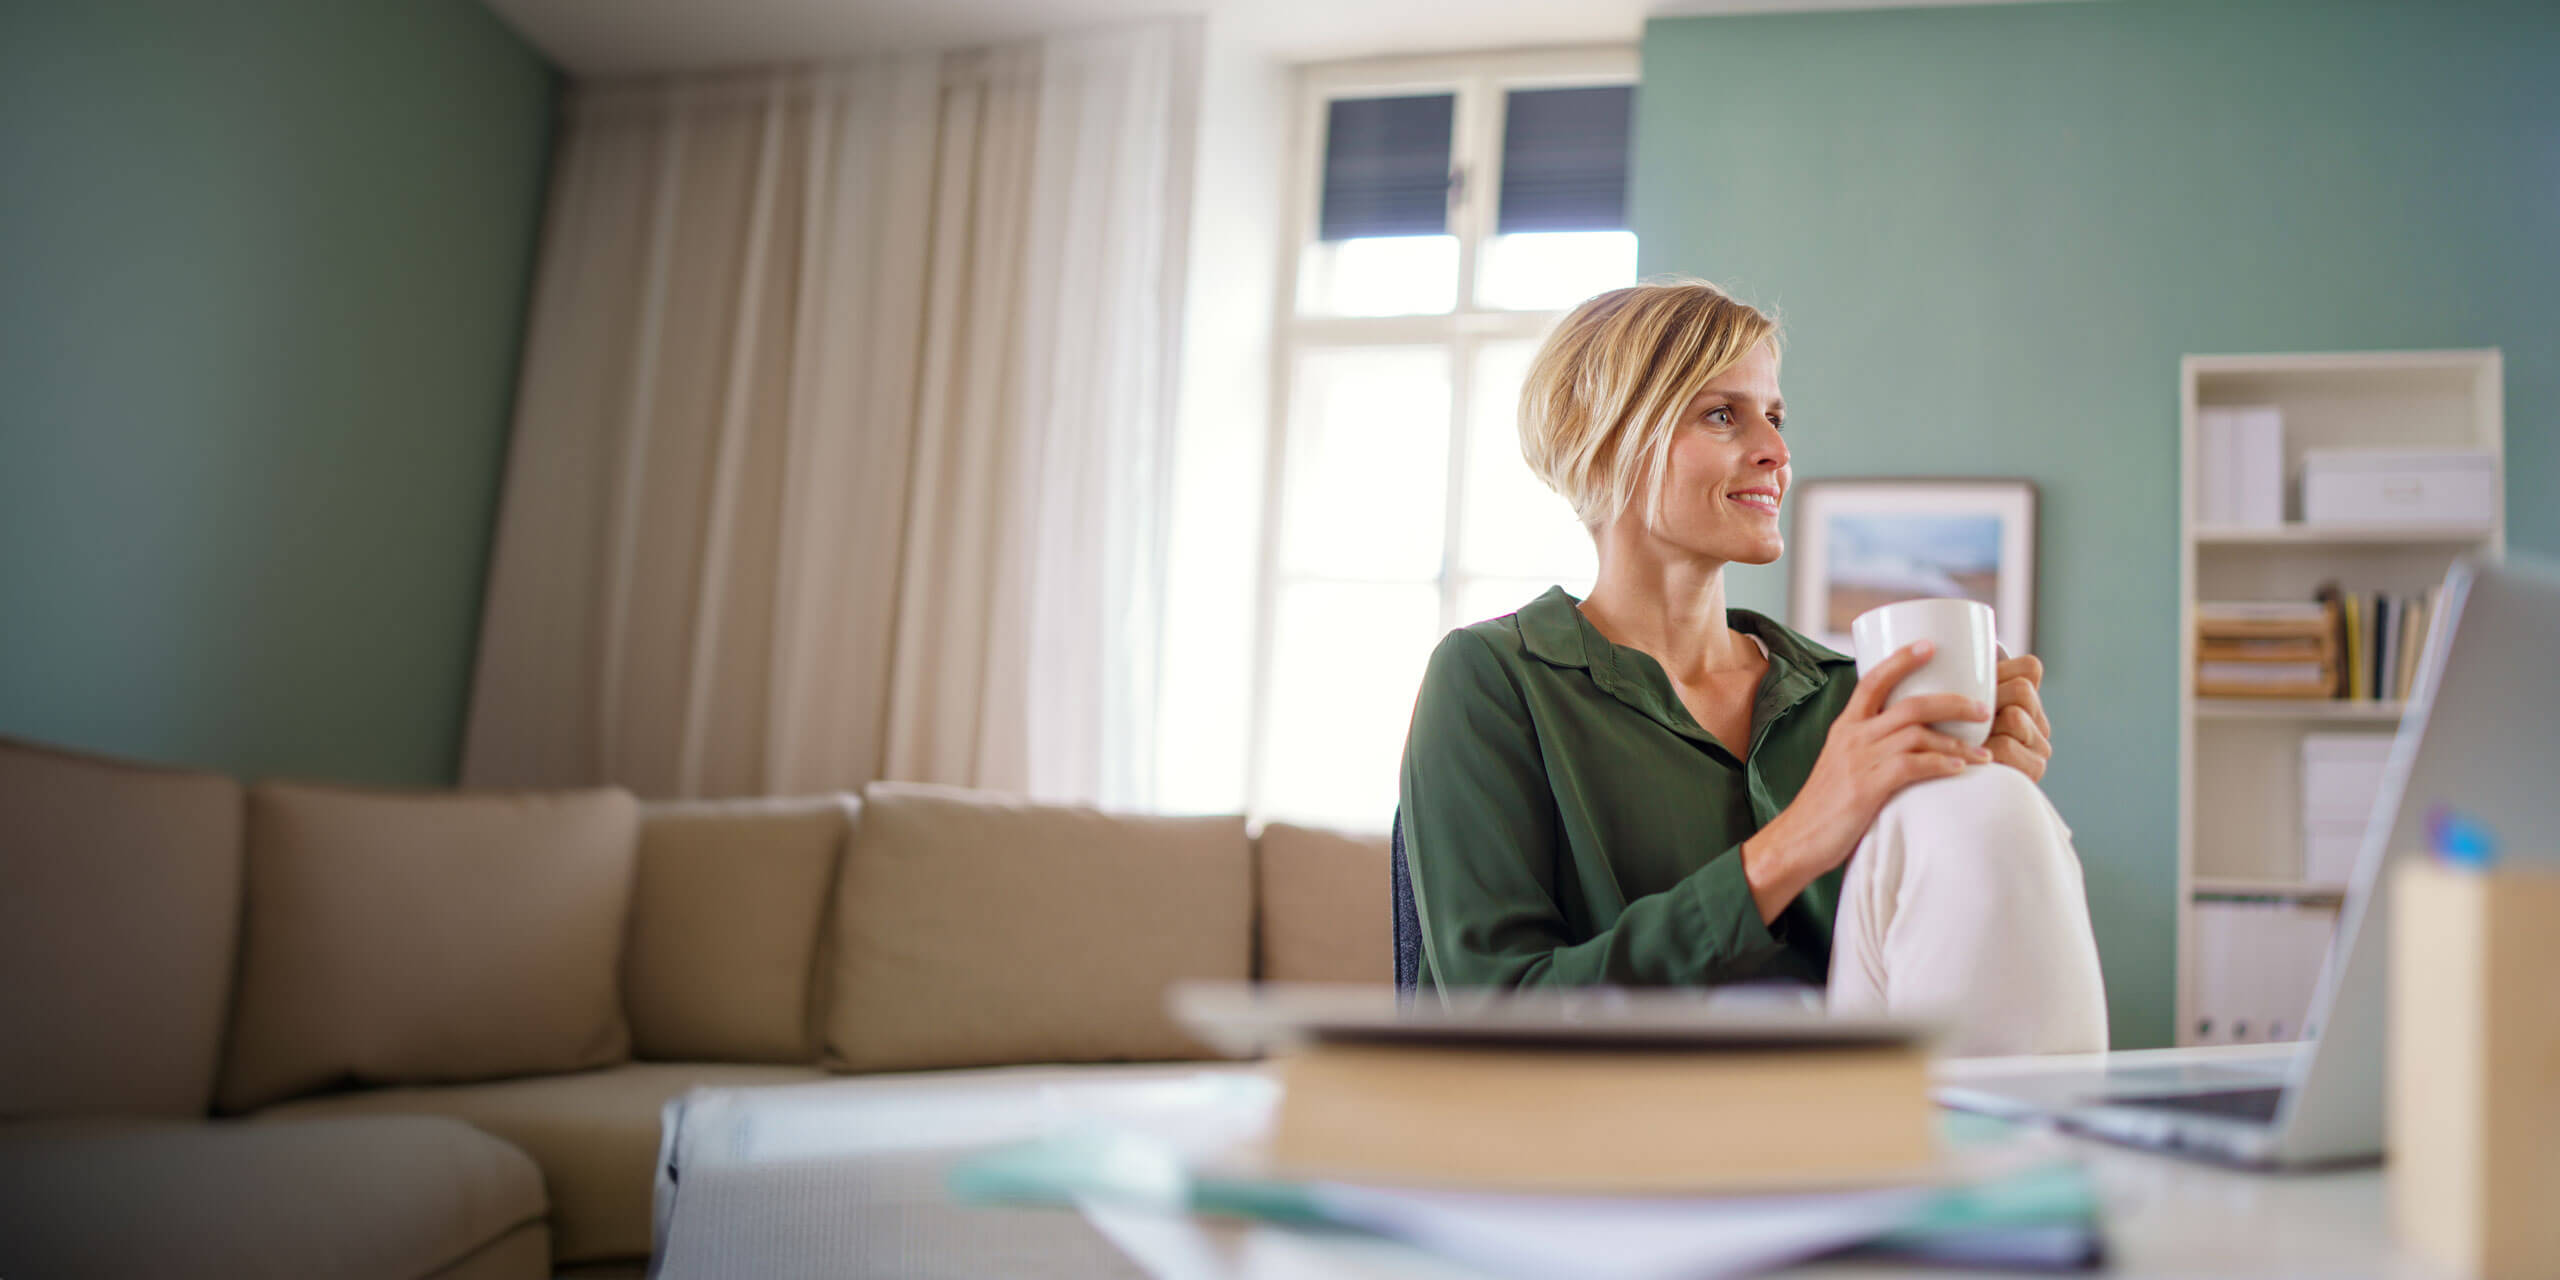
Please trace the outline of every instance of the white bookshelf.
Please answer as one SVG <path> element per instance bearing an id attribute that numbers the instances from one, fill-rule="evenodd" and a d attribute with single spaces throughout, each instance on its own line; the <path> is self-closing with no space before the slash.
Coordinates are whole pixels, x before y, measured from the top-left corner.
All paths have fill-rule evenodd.
<path id="1" fill-rule="evenodd" d="M 2328 448 L 2472 448 L 2503 456 L 2503 377 L 2499 352 L 2497 350 L 2185 356 L 2181 372 L 2181 605 L 2175 638 L 2179 647 L 2179 756 L 2177 1044 L 2196 1042 L 2196 906 L 2217 899 L 2272 899 L 2334 914 L 2346 886 L 2304 881 L 2299 760 L 2307 733 L 2365 732 L 2387 737 L 2404 710 L 2400 703 L 2197 697 L 2195 619 L 2199 601 L 2308 601 L 2324 580 L 2350 589 L 2415 594 L 2441 581 L 2452 560 L 2462 554 L 2500 555 L 2504 547 L 2503 505 L 2455 527 L 2301 524 L 2300 475 L 2305 451 Z M 2263 529 L 2199 525 L 2199 408 L 2267 403 L 2284 412 L 2285 524 Z"/>
<path id="2" fill-rule="evenodd" d="M 2309 702 L 2276 699 L 2215 698 L 2192 698 L 2192 714 L 2199 720 L 2296 721 L 2397 724 L 2405 705 L 2397 701 L 2346 700 Z"/>

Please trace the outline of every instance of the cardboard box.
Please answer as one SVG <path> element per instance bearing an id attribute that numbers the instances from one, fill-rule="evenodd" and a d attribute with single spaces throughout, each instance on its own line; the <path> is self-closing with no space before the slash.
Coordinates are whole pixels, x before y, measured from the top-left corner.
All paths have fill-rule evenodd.
<path id="1" fill-rule="evenodd" d="M 2388 1172 L 2396 1233 L 2412 1250 L 2464 1273 L 2495 1277 L 2560 1275 L 2560 1129 L 2560 1005 L 2550 997 L 2552 975 L 2560 972 L 2560 868 L 2521 866 L 2471 872 L 2409 857 L 2394 868 L 2390 989 Z"/>

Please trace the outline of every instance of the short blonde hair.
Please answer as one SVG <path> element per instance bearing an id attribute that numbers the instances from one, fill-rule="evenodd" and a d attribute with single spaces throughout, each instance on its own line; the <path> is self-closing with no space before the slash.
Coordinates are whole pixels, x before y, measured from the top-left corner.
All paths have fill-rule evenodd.
<path id="1" fill-rule="evenodd" d="M 1765 340 L 1776 353 L 1777 321 L 1702 280 L 1666 277 L 1603 293 L 1580 304 L 1548 335 L 1532 363 L 1521 392 L 1518 426 L 1523 454 L 1535 474 L 1569 501 L 1587 530 L 1617 519 L 1643 489 L 1648 528 L 1660 525 L 1661 489 L 1679 416 L 1699 390 Z"/>

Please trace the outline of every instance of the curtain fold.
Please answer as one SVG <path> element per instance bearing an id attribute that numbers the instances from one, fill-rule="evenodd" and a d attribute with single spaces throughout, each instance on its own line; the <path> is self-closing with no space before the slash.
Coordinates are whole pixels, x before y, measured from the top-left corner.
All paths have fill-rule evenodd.
<path id="1" fill-rule="evenodd" d="M 579 88 L 571 97 L 542 250 L 461 770 L 467 786 L 620 784 L 649 796 L 778 794 L 853 787 L 873 778 L 936 781 L 1117 805 L 1145 805 L 1182 268 L 1199 63 L 1198 26 L 1186 20 L 955 56 L 917 55 L 766 74 Z"/>

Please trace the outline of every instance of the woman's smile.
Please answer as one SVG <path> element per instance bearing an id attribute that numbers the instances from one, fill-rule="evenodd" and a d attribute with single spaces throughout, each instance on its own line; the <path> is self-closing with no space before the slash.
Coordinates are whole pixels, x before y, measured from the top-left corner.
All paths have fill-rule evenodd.
<path id="1" fill-rule="evenodd" d="M 1774 518 L 1778 509 L 1780 497 L 1779 492 L 1772 488 L 1756 487 L 1729 492 L 1726 496 L 1729 500 L 1757 513 Z"/>

